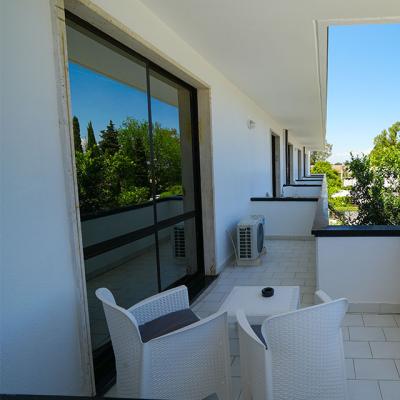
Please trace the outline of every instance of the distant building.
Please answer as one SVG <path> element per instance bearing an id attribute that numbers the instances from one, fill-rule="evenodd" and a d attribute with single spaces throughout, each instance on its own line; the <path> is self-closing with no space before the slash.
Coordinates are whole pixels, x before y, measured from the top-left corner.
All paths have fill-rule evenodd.
<path id="1" fill-rule="evenodd" d="M 345 168 L 346 168 L 344 164 L 340 163 L 334 163 L 336 164 L 332 164 L 332 168 L 339 173 L 341 179 L 343 180 L 343 177 L 345 172 Z"/>

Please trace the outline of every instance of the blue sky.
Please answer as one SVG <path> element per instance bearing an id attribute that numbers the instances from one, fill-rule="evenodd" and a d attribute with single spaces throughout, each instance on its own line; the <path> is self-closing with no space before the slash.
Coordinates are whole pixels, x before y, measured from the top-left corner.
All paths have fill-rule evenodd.
<path id="1" fill-rule="evenodd" d="M 70 80 L 72 103 L 72 111 L 79 119 L 82 139 L 87 136 L 87 125 L 91 119 L 96 137 L 99 138 L 100 131 L 105 129 L 111 119 L 117 128 L 129 116 L 141 120 L 147 120 L 147 100 L 146 93 L 123 84 L 85 68 L 77 64 L 70 62 L 69 67 Z M 179 117 L 177 108 L 152 98 L 152 110 L 153 122 L 159 122 L 165 127 L 176 128 L 179 132 Z"/>
<path id="2" fill-rule="evenodd" d="M 330 162 L 342 162 L 348 159 L 350 151 L 357 153 L 367 153 L 373 148 L 373 138 L 383 130 L 400 119 L 400 24 L 377 24 L 369 25 L 334 26 L 329 28 L 328 69 L 328 101 L 327 124 L 327 141 L 333 145 L 333 152 Z"/>

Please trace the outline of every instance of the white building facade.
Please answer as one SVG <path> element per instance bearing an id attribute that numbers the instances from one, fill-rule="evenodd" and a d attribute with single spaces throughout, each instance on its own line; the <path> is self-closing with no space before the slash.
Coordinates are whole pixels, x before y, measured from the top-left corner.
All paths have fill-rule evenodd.
<path id="1" fill-rule="evenodd" d="M 78 194 L 73 151 L 71 97 L 68 73 L 68 48 L 65 23 L 65 9 L 193 87 L 197 94 L 197 101 L 204 275 L 218 275 L 232 259 L 234 253 L 227 231 L 232 231 L 241 217 L 251 214 L 267 214 L 267 236 L 311 236 L 311 218 L 315 213 L 318 201 L 289 202 L 268 200 L 270 207 L 250 199 L 278 197 L 318 198 L 320 188 L 304 188 L 302 180 L 310 174 L 309 155 L 311 150 L 320 148 L 324 142 L 326 105 L 326 58 L 326 28 L 330 21 L 341 16 L 340 7 L 330 7 L 325 11 L 311 5 L 299 15 L 299 44 L 288 47 L 297 34 L 293 25 L 271 38 L 269 28 L 254 38 L 255 44 L 247 48 L 248 38 L 239 34 L 236 38 L 220 38 L 229 34 L 231 24 L 247 9 L 236 1 L 229 11 L 229 4 L 215 6 L 216 17 L 225 10 L 227 14 L 227 30 L 217 28 L 211 17 L 200 15 L 190 31 L 190 24 L 196 13 L 196 5 L 171 2 L 169 12 L 164 11 L 169 2 L 128 0 L 39 0 L 32 2 L 1 0 L 1 135 L 0 139 L 1 187 L 1 393 L 76 395 L 94 396 L 96 391 L 84 257 Z M 348 19 L 381 17 L 382 7 L 388 16 L 396 15 L 396 2 L 385 1 L 383 6 L 372 1 L 369 10 L 358 1 L 345 12 Z M 248 36 L 253 34 L 247 18 L 253 19 L 262 3 L 254 0 L 241 27 Z M 224 43 L 227 65 L 236 50 L 238 69 L 223 64 L 224 56 L 213 58 L 211 53 Z M 252 71 L 243 60 L 253 64 L 263 60 L 266 71 L 265 82 L 256 82 L 262 69 Z M 278 5 L 266 21 L 280 17 L 289 27 L 292 17 L 282 17 L 282 6 Z M 207 53 L 202 46 L 210 33 L 218 37 Z M 185 23 L 179 24 L 180 13 L 192 12 Z M 272 136 L 278 144 L 273 168 Z M 201 38 L 198 29 L 203 20 L 205 33 Z M 290 61 L 305 58 L 296 68 Z M 261 48 L 265 50 L 260 60 L 257 53 Z M 243 76 L 235 80 L 241 67 Z M 255 28 L 264 22 L 254 21 Z M 321 277 L 329 280 L 329 274 Z"/>

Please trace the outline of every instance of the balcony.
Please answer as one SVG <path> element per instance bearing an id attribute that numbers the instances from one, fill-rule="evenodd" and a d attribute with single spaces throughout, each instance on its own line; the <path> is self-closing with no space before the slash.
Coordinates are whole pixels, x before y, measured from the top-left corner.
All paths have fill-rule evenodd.
<path id="1" fill-rule="evenodd" d="M 193 305 L 193 309 L 199 316 L 204 317 L 216 312 L 234 286 L 245 285 L 255 286 L 300 285 L 301 308 L 314 304 L 315 289 L 323 289 L 335 297 L 343 296 L 350 299 L 350 307 L 342 326 L 350 400 L 383 400 L 397 398 L 400 388 L 400 311 L 399 307 L 400 283 L 398 263 L 399 245 L 398 230 L 371 227 L 353 228 L 345 227 L 331 228 L 327 226 L 328 215 L 325 180 L 321 182 L 317 200 L 314 186 L 290 186 L 287 194 L 301 196 L 277 199 L 264 198 L 252 199 L 255 213 L 266 213 L 266 254 L 262 256 L 261 266 L 248 267 L 229 265 Z M 234 399 L 241 400 L 240 357 L 237 332 L 230 329 L 231 371 Z M 385 248 L 390 265 L 383 265 L 370 256 L 375 252 L 382 258 L 381 245 Z M 293 222 L 285 225 L 286 218 Z M 358 257 L 363 262 L 357 263 Z"/>
<path id="2" fill-rule="evenodd" d="M 1 3 L 2 50 L 1 99 L 1 287 L 2 311 L 0 394 L 74 396 L 101 396 L 115 378 L 111 343 L 100 302 L 94 296 L 95 289 L 104 285 L 113 291 L 124 308 L 183 283 L 189 287 L 193 310 L 202 318 L 217 310 L 234 285 L 299 285 L 302 307 L 313 304 L 315 289 L 324 289 L 332 298 L 347 297 L 351 305 L 343 327 L 351 399 L 396 399 L 400 390 L 400 230 L 396 227 L 329 227 L 323 176 L 303 177 L 309 171 L 310 151 L 322 148 L 326 136 L 328 27 L 332 24 L 383 23 L 398 21 L 399 10 L 397 1 L 314 2 L 272 1 L 169 1 L 39 0 L 31 3 L 6 0 Z M 83 208 L 75 151 L 82 143 L 75 134 L 73 114 L 78 103 L 88 109 L 81 121 L 82 135 L 86 125 L 97 136 L 118 113 L 117 131 L 130 114 L 142 123 L 148 157 L 141 165 L 152 189 L 140 202 L 123 200 L 112 205 L 128 209 L 81 219 L 84 213 L 111 208 Z M 173 114 L 175 139 L 182 140 L 180 174 L 184 198 L 159 201 L 155 168 L 160 160 L 154 147 L 153 125 Z M 226 230 L 234 231 L 239 218 L 254 214 L 264 215 L 266 252 L 258 266 L 233 266 L 232 249 Z M 91 69 L 107 87 L 107 79 L 128 87 L 129 98 L 116 91 L 87 90 L 85 77 L 71 81 L 72 63 L 78 76 L 82 68 Z M 235 400 L 242 398 L 237 333 L 230 330 L 231 361 Z M 187 250 L 184 256 L 173 252 L 175 236 L 187 232 Z M 133 181 L 123 187 L 132 193 L 143 186 Z M 80 164 L 93 167 L 89 183 L 99 170 L 92 162 Z M 104 195 L 115 180 L 108 177 L 108 185 L 99 185 Z M 75 93 L 81 89 L 88 97 L 81 103 Z M 96 352 L 105 350 L 99 363 Z M 105 382 L 98 378 L 98 372 L 105 374 Z M 169 170 L 167 162 L 158 172 Z M 164 185 L 166 194 L 173 185 Z M 112 388 L 108 395 L 118 395 Z"/>
<path id="3" fill-rule="evenodd" d="M 329 227 L 326 182 L 325 177 L 312 176 L 283 187 L 284 198 L 255 197 L 250 200 L 251 213 L 266 215 L 265 243 L 267 251 L 261 258 L 261 266 L 236 266 L 232 259 L 215 281 L 192 303 L 192 310 L 202 319 L 217 311 L 234 286 L 300 286 L 300 307 L 306 307 L 314 304 L 315 289 L 322 289 L 336 297 L 346 296 L 350 301 L 350 308 L 342 326 L 350 399 L 387 399 L 400 388 L 400 308 L 395 291 L 398 286 L 396 266 L 389 264 L 378 269 L 374 261 L 364 259 L 363 265 L 348 265 L 347 259 L 351 254 L 353 261 L 365 255 L 365 239 L 373 252 L 379 250 L 373 246 L 387 246 L 388 257 L 396 257 L 397 251 L 389 242 L 397 243 L 397 230 L 380 227 Z M 102 279 L 107 285 L 112 279 L 116 292 L 128 275 L 124 271 L 132 272 L 132 265 L 143 265 L 148 254 L 139 251 L 136 259 L 106 273 L 99 267 L 100 273 L 91 272 L 93 276 L 88 282 L 90 306 L 98 309 L 99 305 L 93 290 L 100 285 Z M 230 327 L 231 372 L 233 399 L 238 400 L 242 398 L 240 375 L 240 358 L 238 332 Z M 97 336 L 95 340 L 107 340 L 108 336 L 100 333 L 106 331 L 105 320 L 95 319 L 91 329 Z M 179 199 L 170 199 L 162 207 L 179 207 Z M 93 221 L 98 225 L 103 217 L 109 226 L 112 216 L 100 216 Z M 138 288 L 152 290 L 143 283 L 147 280 L 139 279 Z M 129 214 L 138 211 L 128 210 L 123 215 L 122 220 L 130 219 Z M 114 387 L 105 396 L 119 396 Z M 182 266 L 178 263 L 175 268 L 169 270 L 178 273 Z M 104 228 L 100 231 L 110 234 L 110 230 Z M 393 296 L 391 297 L 389 286 L 393 287 Z M 374 288 L 366 287 L 372 281 Z M 367 271 L 360 270 L 361 266 L 367 267 Z M 360 249 L 352 242 L 359 242 Z M 134 303 L 136 299 L 132 298 L 128 302 Z M 384 287 L 383 280 L 389 285 Z M 169 248 L 169 243 L 163 245 Z"/>

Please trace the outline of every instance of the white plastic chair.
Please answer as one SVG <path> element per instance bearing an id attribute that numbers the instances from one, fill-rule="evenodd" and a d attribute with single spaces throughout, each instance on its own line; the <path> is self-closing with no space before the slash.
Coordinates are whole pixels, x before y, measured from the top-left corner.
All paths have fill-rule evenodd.
<path id="1" fill-rule="evenodd" d="M 215 392 L 220 400 L 231 400 L 230 389 L 230 366 L 227 313 L 215 314 L 183 328 L 143 343 L 138 326 L 169 313 L 189 308 L 188 292 L 184 285 L 151 297 L 136 304 L 127 310 L 117 305 L 111 292 L 105 288 L 97 289 L 96 296 L 102 301 L 110 334 L 116 360 L 117 378 L 117 391 L 119 397 L 189 400 L 201 400 Z"/>
<path id="2" fill-rule="evenodd" d="M 315 294 L 317 299 L 328 302 L 268 318 L 262 323 L 261 331 L 267 346 L 255 334 L 242 310 L 237 311 L 237 317 L 239 334 L 240 356 L 243 396 L 243 400 L 344 400 L 348 399 L 341 324 L 348 307 L 348 303 L 346 299 L 331 300 L 324 292 L 319 291 Z"/>

